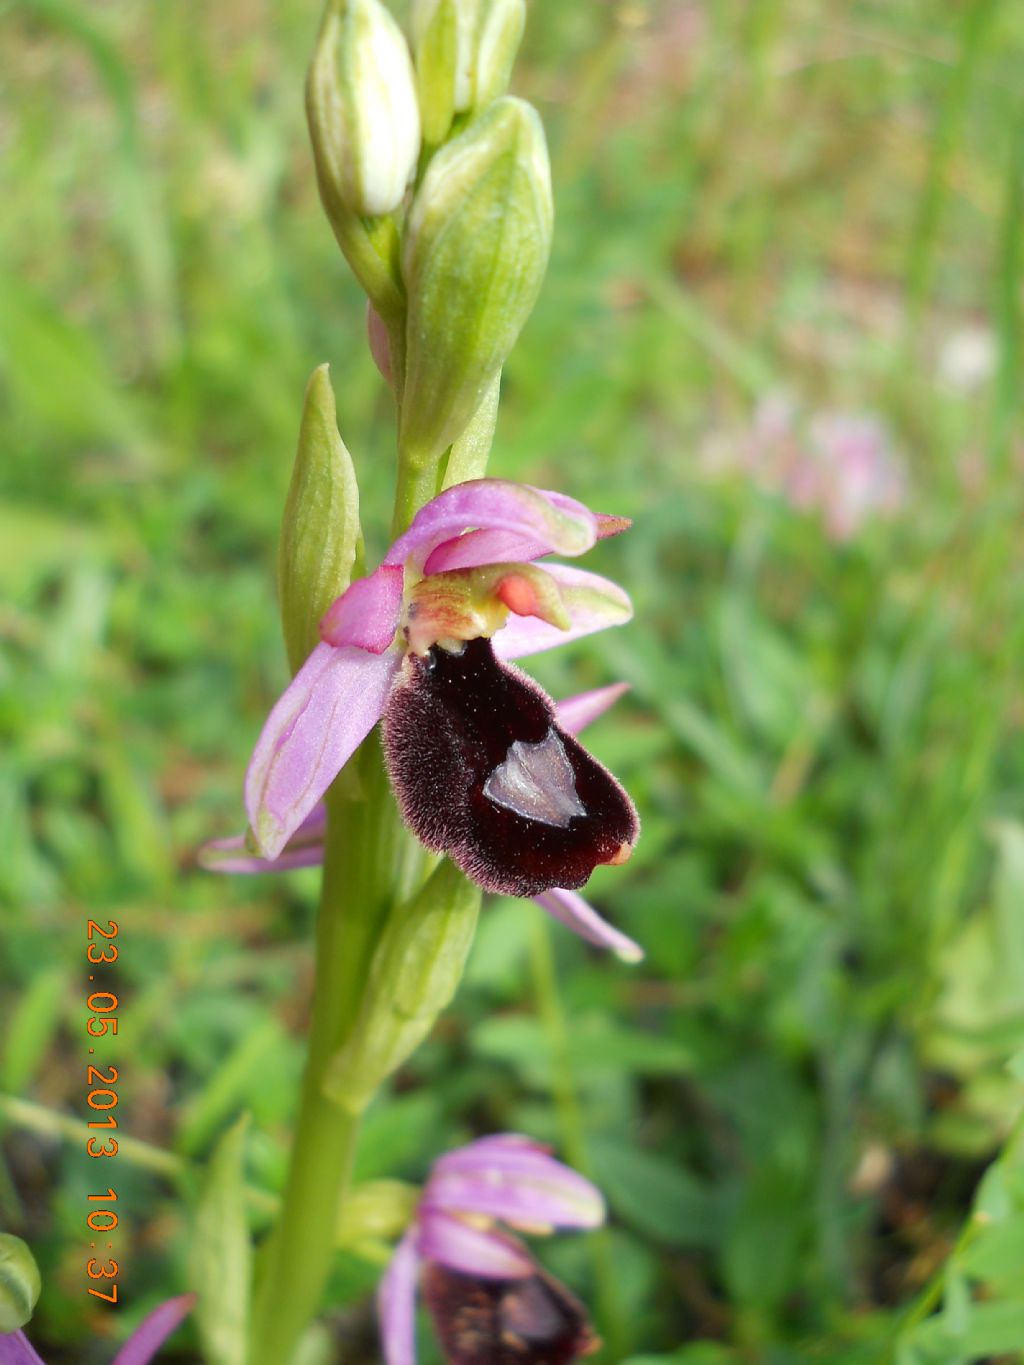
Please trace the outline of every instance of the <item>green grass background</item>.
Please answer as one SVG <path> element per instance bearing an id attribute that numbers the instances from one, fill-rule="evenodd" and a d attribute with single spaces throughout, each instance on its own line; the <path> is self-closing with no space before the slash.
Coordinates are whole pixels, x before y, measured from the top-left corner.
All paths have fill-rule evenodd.
<path id="1" fill-rule="evenodd" d="M 479 1131 L 525 1129 L 595 1175 L 611 1204 L 610 1231 L 539 1249 L 593 1306 L 611 1363 L 941 1365 L 1024 1358 L 1024 888 L 1021 342 L 1024 11 L 1009 0 L 534 0 L 515 90 L 537 103 L 550 135 L 557 207 L 554 256 L 540 302 L 508 366 L 492 472 L 557 487 L 636 522 L 590 561 L 628 586 L 638 606 L 633 625 L 537 661 L 535 673 L 556 695 L 625 677 L 633 694 L 593 730 L 592 746 L 632 790 L 645 824 L 635 859 L 592 880 L 594 899 L 649 952 L 636 969 L 599 957 L 523 903 L 489 905 L 459 1000 L 369 1116 L 360 1175 L 422 1179 L 434 1155 Z M 10 0 L 0 8 L 0 745 L 0 1226 L 29 1238 L 45 1276 L 33 1334 L 54 1362 L 98 1363 L 149 1305 L 189 1286 L 197 1171 L 233 1117 L 251 1111 L 250 1184 L 273 1193 L 283 1176 L 310 986 L 316 874 L 229 881 L 194 869 L 197 844 L 241 827 L 240 777 L 264 715 L 287 676 L 275 608 L 275 541 L 307 375 L 330 360 L 342 432 L 359 468 L 370 556 L 382 547 L 393 475 L 393 415 L 364 343 L 362 306 L 317 205 L 300 90 L 318 15 L 313 1 Z M 808 408 L 880 413 L 909 471 L 907 507 L 844 545 L 739 475 L 709 475 L 707 447 L 740 448 L 757 401 L 784 390 Z M 85 922 L 119 921 L 120 1033 L 104 1057 L 118 1066 L 125 1147 L 112 1164 L 85 1158 Z M 99 1165 L 116 1167 L 123 1308 L 85 1297 L 86 1212 Z M 350 1254 L 331 1285 L 332 1320 L 353 1362 L 377 1360 L 367 1298 L 380 1267 Z M 940 360 L 951 336 L 981 326 L 993 337 L 992 373 L 968 391 L 943 381 Z"/>

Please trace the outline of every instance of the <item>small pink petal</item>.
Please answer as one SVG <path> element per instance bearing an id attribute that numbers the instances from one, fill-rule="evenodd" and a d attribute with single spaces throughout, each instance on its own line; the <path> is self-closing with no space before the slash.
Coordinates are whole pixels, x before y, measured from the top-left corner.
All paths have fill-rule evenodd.
<path id="1" fill-rule="evenodd" d="M 478 1228 L 441 1210 L 424 1208 L 421 1212 L 419 1250 L 423 1260 L 437 1262 L 454 1270 L 483 1278 L 506 1279 L 526 1278 L 535 1272 L 535 1262 L 517 1239 L 503 1232 Z"/>
<path id="2" fill-rule="evenodd" d="M 392 643 L 400 620 L 403 590 L 404 572 L 400 565 L 383 565 L 372 574 L 355 581 L 331 606 L 320 621 L 320 634 L 324 642 L 336 647 L 353 646 L 377 654 L 383 654 Z"/>
<path id="3" fill-rule="evenodd" d="M 558 584 L 571 621 L 570 629 L 564 631 L 536 618 L 512 616 L 493 638 L 494 652 L 502 660 L 513 660 L 546 650 L 609 627 L 626 623 L 632 617 L 632 605 L 628 596 L 618 585 L 603 577 L 577 568 L 559 564 L 545 564 L 544 569 Z"/>
<path id="4" fill-rule="evenodd" d="M 0 1335 L 0 1365 L 45 1365 L 41 1358 L 32 1347 L 24 1333 L 20 1330 L 14 1333 Z"/>
<path id="5" fill-rule="evenodd" d="M 556 702 L 556 714 L 559 725 L 570 734 L 577 735 L 614 705 L 631 688 L 629 683 L 618 683 L 591 690 Z"/>
<path id="6" fill-rule="evenodd" d="M 246 807 L 258 849 L 266 858 L 275 858 L 324 795 L 331 782 L 380 717 L 401 660 L 392 652 L 379 655 L 352 648 L 339 649 L 320 643 L 273 708 L 259 739 L 247 772 L 245 788 Z"/>
<path id="7" fill-rule="evenodd" d="M 643 959 L 644 951 L 638 944 L 603 920 L 591 906 L 577 892 L 555 888 L 534 897 L 535 901 L 550 914 L 578 935 L 595 946 L 609 950 L 625 962 L 634 963 Z"/>
<path id="8" fill-rule="evenodd" d="M 406 1234 L 398 1245 L 378 1288 L 377 1309 L 385 1365 L 415 1365 L 415 1305 L 417 1282 L 421 1260 L 417 1247 L 417 1229 L 413 1228 Z"/>
<path id="9" fill-rule="evenodd" d="M 574 557 L 592 547 L 597 537 L 597 518 L 580 502 L 525 485 L 496 479 L 482 479 L 459 484 L 441 493 L 419 511 L 408 529 L 392 546 L 384 561 L 391 566 L 410 560 L 432 574 L 446 568 L 471 567 L 502 561 L 509 546 L 518 546 L 523 552 L 512 557 L 522 559 L 554 552 Z M 469 531 L 478 533 L 466 548 L 457 544 Z M 500 532 L 498 537 L 482 534 Z M 440 546 L 445 552 L 434 556 Z"/>
<path id="10" fill-rule="evenodd" d="M 115 1357 L 111 1365 L 149 1365 L 159 1348 L 172 1334 L 192 1309 L 196 1301 L 196 1295 L 188 1294 L 171 1299 L 160 1305 L 149 1313 Z"/>

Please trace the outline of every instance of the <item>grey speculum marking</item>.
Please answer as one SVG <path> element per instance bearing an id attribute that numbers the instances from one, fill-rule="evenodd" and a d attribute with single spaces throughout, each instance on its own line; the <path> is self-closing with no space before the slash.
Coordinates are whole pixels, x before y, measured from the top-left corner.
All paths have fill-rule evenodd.
<path id="1" fill-rule="evenodd" d="M 574 773 L 560 737 L 554 728 L 550 728 L 544 739 L 535 743 L 515 740 L 509 748 L 505 760 L 493 770 L 483 786 L 484 795 L 497 805 L 527 819 L 559 828 L 566 828 L 574 817 L 586 815 L 586 810 L 576 791 Z"/>

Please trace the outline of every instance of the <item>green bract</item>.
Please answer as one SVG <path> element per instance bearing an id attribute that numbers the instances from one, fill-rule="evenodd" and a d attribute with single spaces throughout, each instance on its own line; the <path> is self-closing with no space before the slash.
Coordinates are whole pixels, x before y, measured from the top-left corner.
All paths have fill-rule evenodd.
<path id="1" fill-rule="evenodd" d="M 549 257 L 553 216 L 549 166 L 542 126 L 533 108 L 517 98 L 501 98 L 434 156 L 410 211 L 402 265 L 408 293 L 406 376 L 401 412 L 402 445 L 424 465 L 435 459 L 457 438 L 473 416 L 505 360 L 534 304 Z"/>
<path id="2" fill-rule="evenodd" d="M 377 216 L 392 212 L 400 204 L 416 166 L 420 143 L 420 127 L 413 69 L 406 41 L 395 20 L 378 0 L 339 0 L 325 15 L 307 80 L 307 111 L 319 179 L 329 213 L 342 207 L 354 214 Z"/>
<path id="3" fill-rule="evenodd" d="M 351 458 L 337 430 L 334 396 L 326 363 L 314 371 L 307 387 L 296 456 L 283 519 L 279 555 L 279 586 L 281 614 L 287 652 L 292 671 L 296 673 L 318 640 L 318 623 L 329 605 L 348 587 L 360 544 L 359 501 L 357 481 Z"/>
<path id="4" fill-rule="evenodd" d="M 361 1112 L 383 1081 L 411 1056 L 455 994 L 473 940 L 481 899 L 480 890 L 446 859 L 435 870 L 419 892 L 392 913 L 376 946 L 358 1017 L 348 1040 L 326 1069 L 324 1088 L 329 1097 L 350 1111 Z"/>
<path id="5" fill-rule="evenodd" d="M 31 1252 L 25 1242 L 12 1234 L 0 1234 L 0 1333 L 14 1333 L 30 1320 L 41 1289 L 40 1274 Z"/>

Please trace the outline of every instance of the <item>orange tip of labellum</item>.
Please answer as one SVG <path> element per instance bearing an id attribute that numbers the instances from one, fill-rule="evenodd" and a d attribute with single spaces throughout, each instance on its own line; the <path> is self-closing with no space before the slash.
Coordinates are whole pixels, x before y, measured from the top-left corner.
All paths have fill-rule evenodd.
<path id="1" fill-rule="evenodd" d="M 606 860 L 608 865 L 616 866 L 621 865 L 628 861 L 632 855 L 633 851 L 633 844 L 626 842 L 622 842 L 615 851 L 613 855 Z"/>

